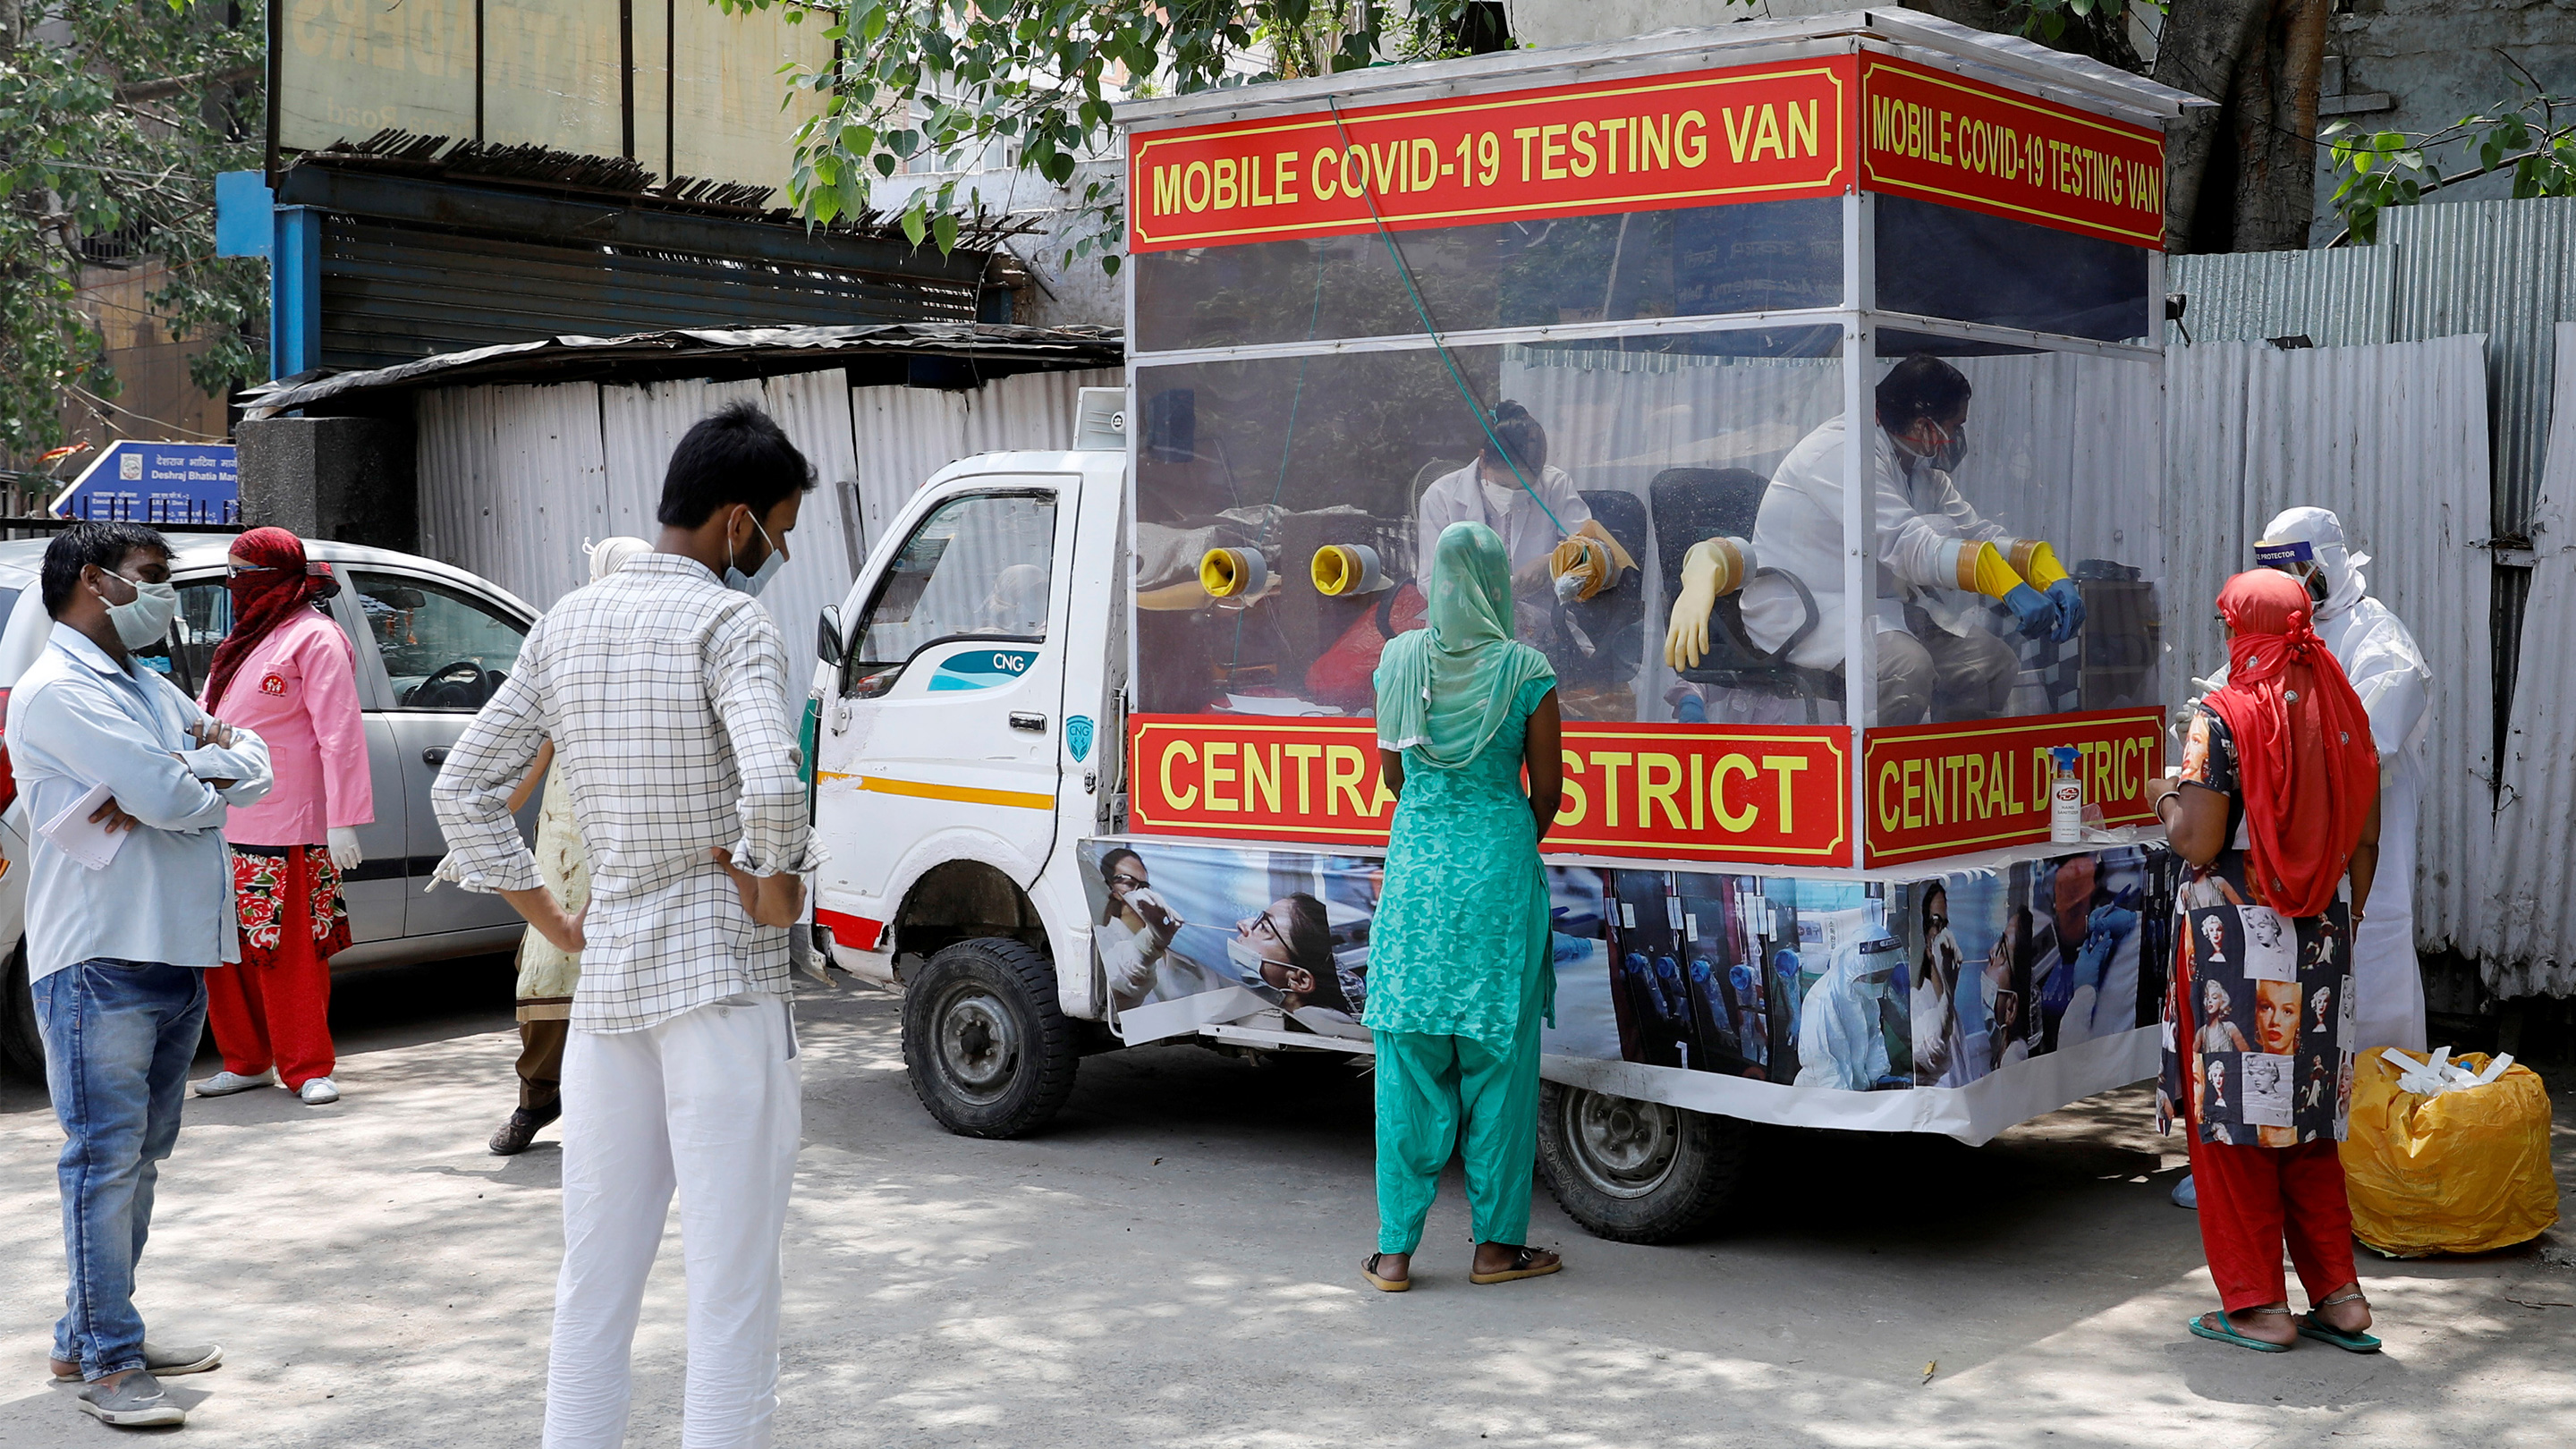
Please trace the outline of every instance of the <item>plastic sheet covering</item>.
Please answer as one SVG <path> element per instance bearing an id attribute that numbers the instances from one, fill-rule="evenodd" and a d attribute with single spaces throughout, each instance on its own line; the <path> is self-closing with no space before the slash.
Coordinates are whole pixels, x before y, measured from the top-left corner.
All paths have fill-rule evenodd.
<path id="1" fill-rule="evenodd" d="M 2355 549 L 2373 554 L 2368 585 L 2425 646 L 2435 670 L 2415 892 L 2418 946 L 2435 950 L 2475 942 L 2488 890 L 2493 724 L 2489 561 L 2474 545 L 2489 536 L 2484 339 L 2456 337 L 2416 343 L 2281 351 L 2255 342 L 2169 349 L 2167 410 L 2169 595 L 2165 606 L 2169 708 L 2227 657 L 2213 602 L 2224 579 L 2251 566 L 2252 544 L 2262 526 L 2286 506 L 2311 504 L 2336 510 Z"/>
<path id="2" fill-rule="evenodd" d="M 2488 1085 L 2424 1096 L 2403 1089 L 2399 1066 L 2373 1050 L 2357 1059 L 2347 1138 L 2341 1148 L 2357 1239 L 2393 1257 L 2489 1252 L 2527 1242 L 2552 1226 L 2558 1219 L 2558 1191 L 2551 1164 L 2551 1105 L 2543 1081 L 2527 1067 L 2510 1066 Z M 2473 1071 L 2490 1065 L 2482 1053 L 2459 1059 Z"/>
<path id="3" fill-rule="evenodd" d="M 2485 985 L 2499 996 L 2576 994 L 2576 850 L 2571 850 L 2570 821 L 2576 814 L 2576 693 L 2576 563 L 2576 367 L 2576 322 L 2561 322 L 2556 328 L 2556 389 L 2547 457 L 2531 525 L 2536 550 L 2494 825 L 2493 897 L 2477 942 Z"/>

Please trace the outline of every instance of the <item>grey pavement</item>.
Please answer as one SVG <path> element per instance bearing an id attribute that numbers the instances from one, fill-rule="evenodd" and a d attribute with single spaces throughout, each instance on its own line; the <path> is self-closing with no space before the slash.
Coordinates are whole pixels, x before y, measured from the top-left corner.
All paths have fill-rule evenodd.
<path id="1" fill-rule="evenodd" d="M 780 1446 L 1149 1446 L 1942 1446 L 2569 1445 L 2576 1435 L 2576 1305 L 2576 1282 L 2552 1244 L 2474 1260 L 2362 1263 L 2388 1353 L 2356 1358 L 2317 1343 L 2265 1357 L 2190 1338 L 2184 1319 L 2214 1304 L 2191 1215 L 2168 1205 L 2180 1143 L 2153 1136 L 2141 1090 L 2097 1098 L 1972 1150 L 1941 1140 L 1782 1132 L 1766 1139 L 1736 1228 L 1703 1244 L 1648 1249 L 1596 1241 L 1542 1199 L 1533 1236 L 1568 1255 L 1562 1276 L 1482 1289 L 1465 1284 L 1465 1216 L 1451 1179 L 1407 1295 L 1370 1292 L 1355 1271 L 1373 1236 L 1367 1082 L 1348 1068 L 1279 1070 L 1177 1046 L 1093 1058 L 1060 1125 L 1033 1141 L 979 1142 L 940 1133 L 905 1084 L 894 999 L 857 988 L 804 1001 L 806 1141 L 789 1229 Z M 558 1228 L 555 1134 L 508 1161 L 481 1146 L 513 1100 L 506 966 L 486 960 L 343 983 L 342 1105 L 307 1109 L 274 1090 L 191 1104 L 142 1271 L 141 1303 L 158 1339 L 225 1342 L 225 1368 L 168 1384 L 194 1416 L 183 1442 L 208 1446 L 492 1446 L 536 1444 Z M 62 1279 L 52 1158 L 60 1137 L 38 1092 L 0 1089 L 0 1446 L 100 1445 L 120 1433 L 82 1418 L 42 1369 Z M 674 1230 L 646 1299 L 631 1445 L 678 1444 L 683 1290 Z M 2560 1182 L 2576 1182 L 2576 1132 L 2560 1127 Z"/>

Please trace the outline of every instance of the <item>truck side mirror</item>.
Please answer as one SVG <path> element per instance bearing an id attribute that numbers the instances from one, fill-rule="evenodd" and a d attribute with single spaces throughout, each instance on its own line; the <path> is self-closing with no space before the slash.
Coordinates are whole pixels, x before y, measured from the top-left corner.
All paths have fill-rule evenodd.
<path id="1" fill-rule="evenodd" d="M 817 650 L 821 661 L 836 668 L 841 664 L 844 651 L 841 614 L 836 605 L 826 605 L 821 611 L 818 622 Z"/>

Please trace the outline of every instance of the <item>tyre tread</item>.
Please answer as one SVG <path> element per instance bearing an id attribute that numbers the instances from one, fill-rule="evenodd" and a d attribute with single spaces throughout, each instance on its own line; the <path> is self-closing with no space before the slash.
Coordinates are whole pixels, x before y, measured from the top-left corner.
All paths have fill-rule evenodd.
<path id="1" fill-rule="evenodd" d="M 1074 1023 L 1062 1012 L 1054 968 L 1045 955 L 1017 939 L 982 937 L 955 942 L 939 951 L 906 990 L 902 1046 L 911 1087 L 925 1110 L 951 1134 L 991 1139 L 1016 1138 L 1042 1128 L 1060 1111 L 1072 1092 L 1082 1051 Z M 1000 1120 L 979 1123 L 959 1118 L 932 1083 L 936 1068 L 922 1054 L 928 1026 L 915 1018 L 929 1013 L 943 965 L 970 951 L 990 958 L 1018 982 L 1033 1026 L 1025 1051 L 1037 1071 L 1033 1084 Z"/>
<path id="2" fill-rule="evenodd" d="M 1557 1203 L 1593 1236 L 1620 1243 L 1659 1245 L 1694 1239 L 1717 1227 L 1733 1203 L 1746 1166 L 1749 1136 L 1742 1123 L 1725 1118 L 1683 1110 L 1683 1130 L 1689 1139 L 1684 1150 L 1701 1158 L 1702 1168 L 1681 1191 L 1640 1199 L 1611 1199 L 1584 1189 L 1576 1170 L 1556 1162 L 1550 1123 L 1561 1122 L 1561 1087 L 1550 1082 L 1543 1087 L 1539 1157 L 1540 1175 Z"/>

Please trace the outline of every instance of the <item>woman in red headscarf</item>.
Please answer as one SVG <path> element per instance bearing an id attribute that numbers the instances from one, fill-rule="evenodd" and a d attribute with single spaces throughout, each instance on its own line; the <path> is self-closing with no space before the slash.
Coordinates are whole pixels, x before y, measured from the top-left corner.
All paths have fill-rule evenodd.
<path id="1" fill-rule="evenodd" d="M 2372 889 L 2379 827 L 2377 758 L 2366 713 L 2335 658 L 2311 630 L 2311 598 L 2291 576 L 2263 569 L 2230 579 L 2217 602 L 2231 633 L 2229 680 L 2194 707 L 2179 778 L 2160 781 L 2150 795 L 2188 872 L 2178 900 L 2180 948 L 2164 1009 L 2160 1118 L 2177 1109 L 2185 1115 L 2204 1246 L 2224 1310 L 2191 1320 L 2191 1333 L 2257 1351 L 2281 1352 L 2303 1336 L 2359 1353 L 2379 1349 L 2353 1267 L 2350 1216 L 2338 1146 L 2346 1132 L 2353 1048 L 2349 945 Z M 2332 1031 L 2266 1034 L 2258 1014 L 2268 1002 L 2277 1017 L 2294 994 L 2302 1021 L 2312 1000 L 2337 1015 Z M 2285 1241 L 2312 1308 L 2294 1318 L 2286 1298 L 2282 1258 Z M 2300 1090 L 2314 1080 L 2341 1083 L 2333 1094 Z"/>
<path id="2" fill-rule="evenodd" d="M 233 853 L 242 961 L 208 972 L 209 1016 L 226 1069 L 195 1084 L 199 1095 L 223 1095 L 279 1081 L 313 1106 L 336 1101 L 335 1056 L 328 1028 L 329 956 L 351 944 L 340 874 L 362 862 L 354 828 L 374 820 L 368 754 L 354 679 L 354 646 L 322 606 L 338 587 L 326 564 L 308 564 L 302 542 L 288 530 L 265 526 L 242 534 L 231 551 L 229 581 L 233 626 L 214 652 L 202 704 L 220 719 L 253 730 L 268 744 L 276 785 L 259 805 L 231 810 L 224 833 Z"/>

